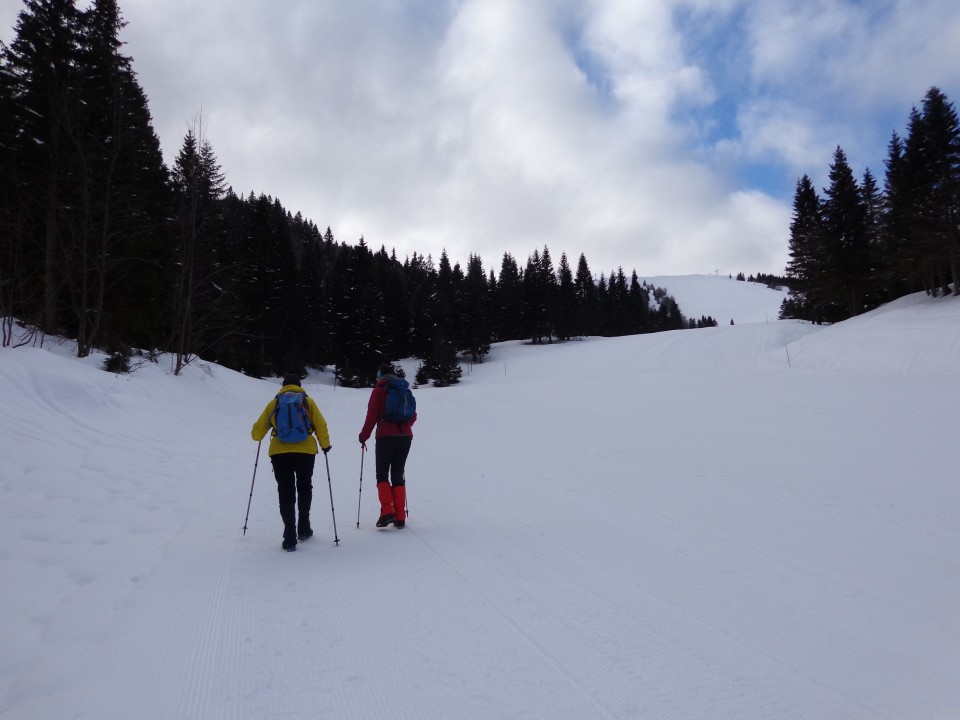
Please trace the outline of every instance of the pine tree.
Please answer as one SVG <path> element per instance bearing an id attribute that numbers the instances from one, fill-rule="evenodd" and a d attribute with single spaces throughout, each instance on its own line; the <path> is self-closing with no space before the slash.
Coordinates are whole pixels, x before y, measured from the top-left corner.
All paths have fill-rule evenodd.
<path id="1" fill-rule="evenodd" d="M 417 377 L 418 382 L 423 382 L 423 378 L 432 378 L 435 386 L 441 387 L 458 383 L 462 374 L 457 351 L 461 344 L 461 337 L 457 314 L 462 276 L 459 266 L 451 267 L 447 252 L 443 249 L 436 274 L 435 292 L 432 300 L 430 312 L 433 324 L 429 353 L 423 359 L 423 367 Z"/>
<path id="2" fill-rule="evenodd" d="M 585 256 L 582 252 L 579 257 L 577 269 L 574 281 L 574 288 L 576 307 L 574 333 L 581 336 L 595 335 L 599 334 L 596 323 L 598 311 L 597 288 Z"/>
<path id="3" fill-rule="evenodd" d="M 907 147 L 907 162 L 913 164 L 916 179 L 920 185 L 913 217 L 921 250 L 934 274 L 930 285 L 944 294 L 950 292 L 949 283 L 953 283 L 953 294 L 960 294 L 960 120 L 954 107 L 937 87 L 931 87 L 923 100 L 920 121 L 912 127 Z"/>
<path id="4" fill-rule="evenodd" d="M 659 299 L 659 304 L 656 310 L 652 314 L 652 326 L 655 332 L 682 329 L 688 324 L 682 313 L 675 299 L 671 296 L 664 293 Z"/>
<path id="5" fill-rule="evenodd" d="M 297 262 L 297 278 L 295 286 L 298 290 L 302 307 L 302 320 L 305 328 L 310 328 L 309 332 L 299 332 L 304 361 L 307 366 L 321 367 L 328 361 L 324 356 L 324 339 L 329 332 L 328 321 L 328 304 L 329 300 L 325 285 L 328 258 L 318 229 L 314 224 L 303 219 L 300 213 L 296 213 L 291 226 L 291 234 Z"/>
<path id="6" fill-rule="evenodd" d="M 458 361 L 459 325 L 456 317 L 459 312 L 459 300 L 464 279 L 458 265 L 452 268 L 445 249 L 440 256 L 439 269 L 434 270 L 429 260 L 423 266 L 428 274 L 427 322 L 429 328 L 426 345 L 417 353 L 422 363 L 416 375 L 416 383 L 423 384 L 432 379 L 435 386 L 441 387 L 458 383 L 463 371 Z"/>
<path id="7" fill-rule="evenodd" d="M 884 299 L 883 278 L 886 274 L 882 250 L 883 214 L 884 202 L 883 195 L 871 171 L 866 169 L 861 184 L 861 189 L 865 215 L 865 222 L 866 242 L 870 264 L 868 275 L 868 282 L 865 297 L 865 306 L 867 310 L 877 307 Z"/>
<path id="8" fill-rule="evenodd" d="M 485 355 L 490 352 L 491 332 L 489 316 L 491 303 L 488 282 L 484 272 L 481 258 L 477 255 L 471 254 L 468 260 L 467 271 L 463 286 L 461 306 L 461 325 L 463 329 L 463 351 L 470 355 L 473 362 L 482 362 Z"/>
<path id="9" fill-rule="evenodd" d="M 379 300 L 380 315 L 378 320 L 381 324 L 379 331 L 382 344 L 380 348 L 383 360 L 387 361 L 399 357 L 408 357 L 413 354 L 410 340 L 412 319 L 405 288 L 406 278 L 402 267 L 393 254 L 388 255 L 382 245 L 380 250 L 374 255 L 374 271 L 370 281 L 376 286 Z"/>
<path id="10" fill-rule="evenodd" d="M 557 274 L 555 325 L 557 337 L 561 340 L 569 340 L 575 333 L 577 309 L 577 299 L 573 276 L 566 254 L 562 253 Z"/>
<path id="11" fill-rule="evenodd" d="M 826 189 L 823 207 L 823 241 L 824 265 L 820 267 L 814 281 L 823 300 L 823 306 L 831 321 L 841 320 L 861 313 L 864 308 L 864 300 L 870 281 L 872 264 L 867 227 L 867 216 L 862 192 L 841 148 L 837 147 L 829 172 L 830 186 Z"/>
<path id="12" fill-rule="evenodd" d="M 637 334 L 649 331 L 650 298 L 647 288 L 640 283 L 636 270 L 632 270 L 628 293 L 628 334 Z"/>
<path id="13" fill-rule="evenodd" d="M 145 98 L 132 69 L 132 60 L 122 54 L 119 34 L 124 24 L 115 0 L 98 0 L 84 12 L 65 0 L 29 0 L 19 17 L 16 40 L 3 51 L 3 88 L 11 133 L 5 137 L 6 191 L 15 202 L 6 216 L 15 231 L 10 238 L 13 259 L 19 257 L 16 286 L 31 288 L 22 294 L 17 312 L 47 329 L 76 337 L 78 355 L 85 356 L 97 342 L 118 346 L 131 339 L 149 345 L 159 339 L 158 326 L 163 306 L 159 269 L 167 261 L 164 220 L 168 215 L 167 176 Z M 135 273 L 142 284 L 129 281 Z"/>
<path id="14" fill-rule="evenodd" d="M 65 245 L 66 272 L 62 275 L 69 288 L 79 355 L 85 356 L 101 335 L 106 336 L 108 345 L 126 345 L 124 339 L 157 347 L 163 307 L 159 264 L 169 261 L 164 225 L 168 212 L 167 175 L 145 97 L 134 75 L 131 59 L 122 54 L 119 33 L 125 25 L 115 0 L 98 0 L 81 17 L 75 91 L 80 100 L 76 111 L 69 115 L 65 130 L 77 168 L 74 189 L 78 202 L 63 213 L 70 240 Z"/>
<path id="15" fill-rule="evenodd" d="M 198 354 L 208 349 L 213 339 L 220 336 L 219 328 L 211 334 L 209 322 L 217 309 L 217 300 L 224 295 L 216 283 L 221 265 L 217 252 L 224 226 L 220 213 L 220 202 L 225 193 L 225 180 L 211 147 L 204 135 L 202 121 L 198 119 L 185 137 L 173 169 L 173 185 L 176 202 L 177 235 L 175 275 L 172 285 L 174 289 L 170 346 L 175 358 L 174 374 L 178 374 Z"/>
<path id="16" fill-rule="evenodd" d="M 408 344 L 409 349 L 406 354 L 420 358 L 427 357 L 431 349 L 432 331 L 432 322 L 430 310 L 436 282 L 436 273 L 432 271 L 431 264 L 421 255 L 413 253 L 412 258 L 404 263 L 405 295 L 410 321 Z"/>
<path id="17" fill-rule="evenodd" d="M 628 289 L 625 275 L 621 265 L 616 272 L 610 274 L 608 283 L 609 305 L 608 332 L 610 336 L 621 336 L 629 334 L 629 314 Z"/>
<path id="18" fill-rule="evenodd" d="M 15 98 L 16 77 L 8 68 L 7 49 L 0 44 L 0 329 L 2 333 L 2 346 L 7 347 L 13 343 L 14 319 L 18 317 L 29 318 L 28 309 L 37 306 L 38 302 L 30 299 L 31 287 L 36 291 L 40 284 L 27 282 L 29 262 L 27 256 L 28 239 L 26 218 L 23 212 L 25 184 L 20 176 L 16 155 L 19 132 L 19 104 Z"/>
<path id="19" fill-rule="evenodd" d="M 548 248 L 545 245 L 543 255 L 537 249 L 529 256 L 522 280 L 524 315 L 526 322 L 525 336 L 530 337 L 532 342 L 536 344 L 546 341 L 551 343 L 554 332 L 553 321 L 553 309 L 557 286 Z"/>
<path id="20" fill-rule="evenodd" d="M 596 307 L 597 311 L 595 317 L 593 334 L 600 336 L 609 337 L 612 333 L 612 305 L 607 281 L 605 276 L 602 272 L 597 280 L 596 289 Z"/>
<path id="21" fill-rule="evenodd" d="M 895 132 L 888 149 L 882 246 L 889 261 L 887 280 L 893 296 L 921 288 L 931 294 L 948 292 L 951 281 L 956 293 L 960 271 L 960 133 L 960 122 L 953 106 L 938 88 L 932 87 L 926 94 L 921 111 L 914 107 L 909 116 L 907 134 L 903 141 Z"/>
<path id="22" fill-rule="evenodd" d="M 910 216 L 912 212 L 917 185 L 910 176 L 910 169 L 904 158 L 904 143 L 895 131 L 888 146 L 886 165 L 884 203 L 882 221 L 881 250 L 885 263 L 882 279 L 890 298 L 895 298 L 907 293 L 914 284 L 919 281 L 915 274 L 917 263 L 913 255 L 914 249 L 910 240 L 911 228 Z"/>
<path id="23" fill-rule="evenodd" d="M 26 0 L 18 18 L 14 40 L 3 52 L 3 70 L 6 87 L 16 101 L 12 104 L 16 132 L 11 152 L 19 199 L 15 221 L 25 241 L 22 285 L 28 288 L 21 295 L 28 304 L 23 309 L 26 319 L 36 322 L 47 332 L 62 332 L 65 321 L 62 310 L 64 259 L 64 231 L 60 209 L 72 206 L 71 188 L 75 186 L 76 166 L 66 134 L 71 115 L 77 111 L 78 99 L 73 91 L 77 83 L 76 72 L 81 30 L 81 16 L 72 0 Z"/>
<path id="24" fill-rule="evenodd" d="M 790 284 L 790 289 L 781 309 L 781 317 L 819 320 L 818 287 L 816 283 L 822 260 L 823 216 L 822 203 L 809 177 L 805 174 L 797 183 L 793 206 L 793 214 L 790 227 L 789 258 L 786 274 Z"/>
<path id="25" fill-rule="evenodd" d="M 389 351 L 383 338 L 384 325 L 381 321 L 382 294 L 380 288 L 370 282 L 373 274 L 374 258 L 362 237 L 357 245 L 351 248 L 345 246 L 335 268 L 335 282 L 333 286 L 335 325 L 335 335 L 338 383 L 351 387 L 369 387 L 374 381 L 376 369 L 386 358 Z"/>
<path id="26" fill-rule="evenodd" d="M 548 342 L 552 342 L 552 338 L 557 334 L 556 326 L 557 322 L 556 313 L 558 306 L 557 298 L 559 290 L 559 285 L 548 246 L 544 245 L 539 266 L 540 279 L 539 283 L 543 290 L 543 324 Z"/>
<path id="27" fill-rule="evenodd" d="M 504 253 L 498 278 L 496 295 L 497 301 L 496 315 L 497 319 L 494 327 L 493 338 L 498 341 L 517 340 L 523 338 L 526 325 L 526 309 L 523 288 L 523 276 L 515 259 L 510 253 Z"/>

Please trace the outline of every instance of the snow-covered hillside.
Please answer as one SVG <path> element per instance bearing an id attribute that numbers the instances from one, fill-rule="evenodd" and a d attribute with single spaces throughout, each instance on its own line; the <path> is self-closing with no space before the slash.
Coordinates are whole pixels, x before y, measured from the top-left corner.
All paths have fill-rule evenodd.
<path id="1" fill-rule="evenodd" d="M 315 479 L 315 536 L 293 553 L 282 553 L 276 490 L 265 452 L 259 457 L 248 531 L 241 533 L 257 454 L 249 426 L 280 385 L 197 362 L 176 378 L 166 366 L 147 363 L 127 377 L 102 372 L 99 358 L 77 361 L 68 346 L 0 350 L 0 648 L 0 717 L 20 720 L 406 718 L 826 718 L 946 720 L 960 713 L 960 470 L 957 463 L 955 409 L 960 401 L 960 299 L 914 296 L 834 327 L 733 316 L 737 325 L 661 279 L 685 312 L 718 316 L 718 328 L 540 346 L 504 343 L 453 388 L 417 390 L 420 415 L 408 470 L 410 516 L 405 530 L 377 530 L 372 455 L 366 456 L 360 493 L 361 451 L 357 441 L 368 392 L 334 388 L 329 373 L 316 373 L 306 384 L 331 426 L 330 482 L 321 456 Z M 332 490 L 340 545 L 335 547 L 328 489 Z M 722 281 L 736 293 L 753 284 Z"/>
<path id="2" fill-rule="evenodd" d="M 645 284 L 663 288 L 676 299 L 681 312 L 688 318 L 697 319 L 703 316 L 712 317 L 721 325 L 762 322 L 778 319 L 781 303 L 787 294 L 785 289 L 776 290 L 759 283 L 734 280 L 726 275 L 690 275 L 686 276 L 659 276 L 640 278 Z"/>

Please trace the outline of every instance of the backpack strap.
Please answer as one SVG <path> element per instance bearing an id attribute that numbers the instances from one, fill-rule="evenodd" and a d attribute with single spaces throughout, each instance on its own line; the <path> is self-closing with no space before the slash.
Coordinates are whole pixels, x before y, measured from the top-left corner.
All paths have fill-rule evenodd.
<path id="1" fill-rule="evenodd" d="M 307 422 L 308 430 L 308 435 L 314 432 L 314 427 L 310 410 L 309 397 L 305 390 L 302 393 L 304 397 L 302 405 L 303 407 Z"/>
<path id="2" fill-rule="evenodd" d="M 275 397 L 275 401 L 274 408 L 270 416 L 271 432 L 271 437 L 276 437 L 277 433 L 277 424 L 276 419 L 278 415 L 279 411 L 279 398 L 282 393 L 278 393 Z"/>

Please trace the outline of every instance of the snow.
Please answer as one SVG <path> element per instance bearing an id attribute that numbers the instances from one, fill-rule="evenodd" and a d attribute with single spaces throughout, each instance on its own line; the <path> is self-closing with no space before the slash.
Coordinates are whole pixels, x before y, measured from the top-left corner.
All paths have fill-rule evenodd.
<path id="1" fill-rule="evenodd" d="M 718 316 L 717 328 L 539 346 L 499 344 L 485 363 L 468 367 L 459 387 L 417 390 L 420 417 L 407 472 L 410 514 L 406 530 L 378 530 L 372 452 L 363 461 L 357 439 L 369 393 L 333 387 L 330 373 L 315 373 L 305 384 L 331 425 L 330 481 L 321 455 L 314 480 L 314 538 L 285 554 L 269 460 L 249 438 L 249 428 L 280 382 L 254 379 L 199 362 L 174 378 L 167 360 L 119 377 L 98 369 L 103 357 L 76 360 L 69 345 L 0 350 L 0 649 L 0 717 L 22 720 L 353 718 L 827 718 L 947 720 L 960 717 L 960 475 L 956 447 L 956 409 L 960 400 L 960 299 L 912 296 L 831 328 L 769 319 L 742 296 L 764 286 L 703 276 L 662 282 L 685 312 Z M 724 307 L 744 306 L 733 327 L 719 310 L 710 310 L 719 286 L 730 291 Z M 339 546 L 334 546 L 329 491 L 334 497 Z M 248 532 L 242 526 L 257 461 Z"/>
<path id="2" fill-rule="evenodd" d="M 690 275 L 686 276 L 659 276 L 639 278 L 642 282 L 655 287 L 662 287 L 676 299 L 682 313 L 689 319 L 699 320 L 702 316 L 712 317 L 721 325 L 729 325 L 732 319 L 734 324 L 773 321 L 779 316 L 780 306 L 787 294 L 785 289 L 776 290 L 759 283 L 735 280 L 726 275 Z"/>

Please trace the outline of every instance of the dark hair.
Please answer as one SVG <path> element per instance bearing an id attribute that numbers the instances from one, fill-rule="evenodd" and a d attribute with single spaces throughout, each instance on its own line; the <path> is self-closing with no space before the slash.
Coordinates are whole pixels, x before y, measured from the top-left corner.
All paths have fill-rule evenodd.
<path id="1" fill-rule="evenodd" d="M 392 363 L 382 363 L 378 369 L 379 376 L 389 375 L 395 375 L 396 371 Z"/>
<path id="2" fill-rule="evenodd" d="M 299 385 L 302 379 L 298 373 L 289 373 L 284 375 L 282 381 L 283 385 Z"/>

